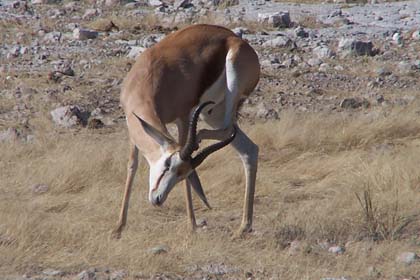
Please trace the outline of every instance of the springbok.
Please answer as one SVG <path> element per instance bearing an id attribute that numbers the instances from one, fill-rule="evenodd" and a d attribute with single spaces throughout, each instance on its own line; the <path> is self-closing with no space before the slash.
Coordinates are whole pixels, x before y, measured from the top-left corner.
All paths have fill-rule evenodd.
<path id="1" fill-rule="evenodd" d="M 195 230 L 196 224 L 192 201 L 191 186 L 208 207 L 210 207 L 205 196 L 198 176 L 195 170 L 207 156 L 231 143 L 243 162 L 246 175 L 246 186 L 243 219 L 239 230 L 240 234 L 250 232 L 252 226 L 253 206 L 258 157 L 258 148 L 237 125 L 236 117 L 239 104 L 253 91 L 259 81 L 260 67 L 258 56 L 251 46 L 228 29 L 218 26 L 201 24 L 184 28 L 167 36 L 157 44 L 143 52 L 137 59 L 123 82 L 120 100 L 126 116 L 130 143 L 130 152 L 127 177 L 119 220 L 113 236 L 119 238 L 127 220 L 127 213 L 132 184 L 138 165 L 138 151 L 140 150 L 150 166 L 149 183 L 149 200 L 154 205 L 162 205 L 170 192 L 177 183 L 186 179 L 186 206 L 191 228 Z M 192 157 L 202 139 L 211 139 L 221 141 L 206 148 Z M 166 125 L 170 123 L 175 123 L 178 130 L 178 142 L 169 134 Z M 202 129 L 197 133 L 197 123 L 200 113 L 203 120 L 214 130 Z"/>

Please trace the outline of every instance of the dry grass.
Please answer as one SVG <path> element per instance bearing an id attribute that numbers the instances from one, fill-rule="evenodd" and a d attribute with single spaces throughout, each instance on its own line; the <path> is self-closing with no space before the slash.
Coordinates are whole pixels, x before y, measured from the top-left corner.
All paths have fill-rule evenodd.
<path id="1" fill-rule="evenodd" d="M 395 264 L 395 256 L 402 251 L 418 249 L 420 182 L 420 122 L 416 107 L 391 112 L 357 116 L 284 113 L 280 122 L 250 125 L 245 125 L 245 129 L 261 147 L 260 162 L 256 196 L 254 233 L 244 240 L 231 240 L 232 234 L 240 224 L 244 181 L 240 161 L 231 161 L 235 156 L 232 150 L 214 155 L 198 169 L 213 210 L 207 210 L 195 199 L 197 217 L 207 219 L 208 228 L 193 235 L 187 234 L 183 194 L 180 186 L 174 190 L 164 207 L 155 209 L 147 201 L 147 167 L 143 161 L 140 166 L 129 212 L 128 226 L 121 240 L 113 240 L 109 238 L 116 221 L 126 173 L 126 132 L 122 130 L 105 134 L 84 130 L 77 133 L 55 134 L 40 133 L 33 144 L 0 144 L 0 275 L 37 268 L 57 268 L 75 271 L 92 266 L 128 269 L 131 276 L 140 271 L 145 273 L 168 272 L 184 275 L 188 266 L 223 263 L 240 269 L 236 277 L 241 279 L 247 270 L 262 278 L 303 279 L 317 279 L 321 277 L 346 275 L 358 279 L 367 277 L 367 268 L 374 265 L 386 280 L 394 276 L 412 276 L 420 270 L 420 264 L 405 266 Z M 332 256 L 317 244 L 324 241 L 347 245 L 345 256 Z M 295 239 L 305 242 L 305 249 L 293 256 L 288 254 L 288 244 Z M 152 256 L 146 251 L 150 248 L 165 243 L 170 249 L 167 254 Z M 39 183 L 47 184 L 50 188 L 46 194 L 32 194 L 30 186 Z"/>

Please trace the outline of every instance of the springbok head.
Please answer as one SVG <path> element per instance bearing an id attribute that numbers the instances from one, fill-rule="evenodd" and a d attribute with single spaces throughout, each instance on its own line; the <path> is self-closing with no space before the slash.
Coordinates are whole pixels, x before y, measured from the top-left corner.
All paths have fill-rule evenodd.
<path id="1" fill-rule="evenodd" d="M 149 199 L 152 204 L 158 206 L 162 205 L 170 192 L 177 183 L 185 179 L 211 154 L 231 143 L 237 133 L 235 127 L 230 137 L 224 140 L 209 146 L 202 150 L 194 158 L 192 155 L 198 148 L 198 144 L 196 139 L 197 133 L 197 124 L 200 112 L 208 105 L 215 103 L 210 101 L 202 104 L 195 109 L 191 115 L 188 132 L 187 140 L 183 148 L 177 144 L 173 138 L 161 132 L 133 113 L 137 117 L 146 133 L 160 145 L 160 157 L 155 162 L 149 162 L 150 167 L 149 184 Z M 208 207 L 208 204 L 198 177 L 194 180 L 191 180 L 192 187 Z"/>

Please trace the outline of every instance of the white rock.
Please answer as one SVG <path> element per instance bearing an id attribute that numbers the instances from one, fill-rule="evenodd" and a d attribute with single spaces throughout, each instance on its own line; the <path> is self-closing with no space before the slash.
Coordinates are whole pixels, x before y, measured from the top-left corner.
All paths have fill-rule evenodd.
<path id="1" fill-rule="evenodd" d="M 336 254 L 343 254 L 345 250 L 344 249 L 343 247 L 339 246 L 333 246 L 329 248 L 328 251 L 328 252 Z"/>
<path id="2" fill-rule="evenodd" d="M 73 35 L 74 39 L 81 40 L 94 39 L 98 37 L 99 33 L 95 31 L 88 30 L 86 29 L 77 28 L 73 30 Z"/>
<path id="3" fill-rule="evenodd" d="M 63 33 L 55 31 L 57 32 L 50 32 L 48 33 L 43 37 L 43 41 L 46 42 L 51 43 L 55 42 L 59 42 L 62 36 L 62 34 Z"/>
<path id="4" fill-rule="evenodd" d="M 331 66 L 327 63 L 322 63 L 319 67 L 319 71 L 322 72 L 327 72 L 330 67 Z"/>
<path id="5" fill-rule="evenodd" d="M 87 113 L 82 111 L 78 106 L 65 106 L 54 109 L 50 113 L 54 122 L 58 125 L 65 128 L 69 128 L 74 127 L 80 125 L 86 125 L 87 121 Z"/>
<path id="6" fill-rule="evenodd" d="M 259 118 L 267 120 L 268 119 L 278 119 L 279 117 L 278 113 L 272 108 L 268 106 L 262 102 L 257 106 L 257 109 L 256 116 Z"/>
<path id="7" fill-rule="evenodd" d="M 160 245 L 149 249 L 148 252 L 154 255 L 160 254 L 167 253 L 169 249 L 166 245 Z"/>
<path id="8" fill-rule="evenodd" d="M 127 57 L 132 59 L 136 59 L 138 56 L 140 54 L 146 50 L 146 48 L 141 47 L 137 46 L 133 46 L 128 54 Z"/>
<path id="9" fill-rule="evenodd" d="M 48 2 L 48 0 L 33 0 L 30 2 L 34 5 L 43 4 L 47 4 Z"/>
<path id="10" fill-rule="evenodd" d="M 413 32 L 411 37 L 412 37 L 413 40 L 420 40 L 420 30 L 417 30 Z"/>
<path id="11" fill-rule="evenodd" d="M 150 6 L 157 7 L 162 6 L 163 4 L 163 2 L 159 0 L 150 0 L 148 1 Z"/>
<path id="12" fill-rule="evenodd" d="M 400 263 L 403 263 L 409 265 L 413 263 L 420 258 L 415 254 L 417 253 L 411 252 L 404 252 L 397 256 L 396 261 Z"/>
<path id="13" fill-rule="evenodd" d="M 84 15 L 81 17 L 84 19 L 90 19 L 99 15 L 100 15 L 100 10 L 96 9 L 86 9 Z"/>
<path id="14" fill-rule="evenodd" d="M 68 2 L 68 3 L 64 5 L 64 9 L 68 11 L 74 11 L 78 8 L 79 4 L 78 2 L 74 1 L 70 2 Z"/>
<path id="15" fill-rule="evenodd" d="M 318 58 L 311 58 L 307 61 L 308 65 L 313 66 L 318 66 L 322 64 L 322 60 L 321 60 Z"/>
<path id="16" fill-rule="evenodd" d="M 28 47 L 22 47 L 19 52 L 20 52 L 21 55 L 24 55 L 28 53 L 29 51 Z"/>
<path id="17" fill-rule="evenodd" d="M 264 24 L 266 24 L 272 27 L 277 27 L 286 28 L 291 26 L 291 23 L 290 14 L 287 10 L 282 12 L 258 14 L 258 21 Z"/>
<path id="18" fill-rule="evenodd" d="M 394 35 L 392 37 L 393 42 L 398 45 L 403 45 L 403 38 L 401 34 L 399 33 L 394 33 Z"/>

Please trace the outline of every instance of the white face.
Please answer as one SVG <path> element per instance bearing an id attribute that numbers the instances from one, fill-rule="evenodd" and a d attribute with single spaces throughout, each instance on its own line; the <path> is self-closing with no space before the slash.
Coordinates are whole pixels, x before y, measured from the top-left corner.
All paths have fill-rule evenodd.
<path id="1" fill-rule="evenodd" d="M 166 199 L 169 193 L 178 182 L 186 178 L 192 170 L 185 162 L 180 159 L 178 152 L 172 153 L 167 152 L 163 152 L 159 160 L 153 163 L 149 162 L 150 167 L 149 182 L 149 200 L 153 205 L 158 206 L 162 205 Z"/>

